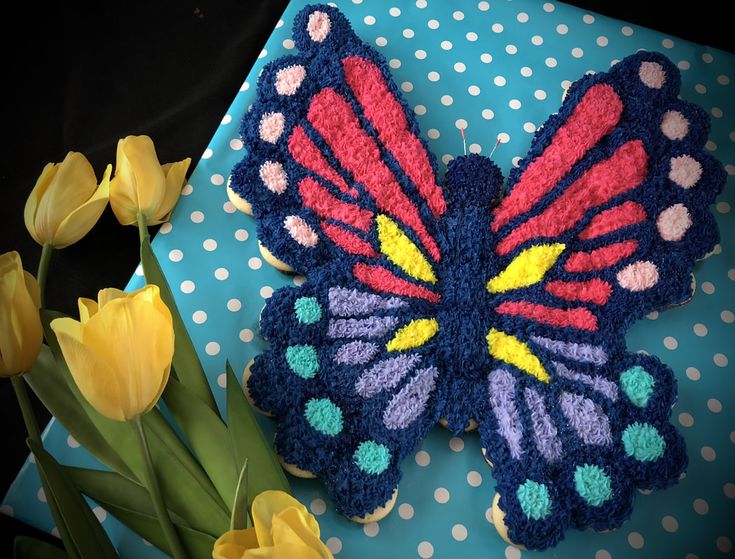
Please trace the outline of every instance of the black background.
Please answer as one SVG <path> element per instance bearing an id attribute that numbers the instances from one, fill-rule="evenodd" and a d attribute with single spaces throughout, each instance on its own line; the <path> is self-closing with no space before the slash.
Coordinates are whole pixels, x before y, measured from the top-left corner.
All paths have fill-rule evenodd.
<path id="1" fill-rule="evenodd" d="M 27 270 L 35 273 L 41 250 L 28 235 L 22 219 L 24 203 L 45 163 L 61 161 L 69 149 L 85 153 L 100 176 L 106 163 L 114 163 L 117 139 L 130 134 L 148 134 L 154 139 L 161 162 L 176 161 L 190 155 L 194 161 L 204 150 L 236 92 L 288 2 L 281 0 L 144 1 L 83 3 L 57 2 L 44 7 L 34 2 L 4 3 L 1 17 L 4 59 L 1 133 L 4 137 L 0 173 L 0 253 L 18 249 Z M 120 227 L 108 209 L 91 234 L 69 248 L 54 253 L 47 292 L 47 306 L 76 316 L 76 297 L 94 297 L 100 288 L 125 285 L 138 261 L 137 229 Z M 700 0 L 683 9 L 677 3 L 577 0 L 569 2 L 588 10 L 652 28 L 703 44 L 735 52 L 730 22 L 714 0 Z M 5 493 L 26 456 L 25 433 L 10 382 L 0 379 L 0 427 L 3 431 L 0 485 L 0 497 Z M 13 536 L 21 533 L 52 541 L 51 537 L 0 513 L 0 557 L 11 557 Z M 42 426 L 49 414 L 36 402 Z"/>

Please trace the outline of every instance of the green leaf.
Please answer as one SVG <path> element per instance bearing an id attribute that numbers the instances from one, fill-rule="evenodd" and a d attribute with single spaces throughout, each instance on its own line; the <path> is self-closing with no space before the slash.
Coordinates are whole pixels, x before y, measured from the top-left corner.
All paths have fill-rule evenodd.
<path id="1" fill-rule="evenodd" d="M 50 543 L 37 539 L 24 536 L 17 536 L 14 540 L 14 544 L 13 555 L 14 559 L 69 559 L 69 555 L 65 551 Z"/>
<path id="2" fill-rule="evenodd" d="M 271 489 L 284 491 L 291 494 L 291 489 L 283 470 L 270 443 L 266 438 L 258 423 L 253 410 L 228 361 L 226 365 L 227 385 L 227 413 L 228 427 L 236 457 L 238 469 L 242 469 L 246 458 L 248 465 L 248 491 L 251 503 L 253 498 L 263 491 Z"/>
<path id="3" fill-rule="evenodd" d="M 149 237 L 141 240 L 141 260 L 146 281 L 159 287 L 161 298 L 168 307 L 172 315 L 175 335 L 175 345 L 173 361 L 173 368 L 179 381 L 189 389 L 217 414 L 218 410 L 207 379 L 189 334 L 179 313 L 171 290 L 150 244 Z"/>
<path id="4" fill-rule="evenodd" d="M 247 459 L 246 459 L 239 477 L 231 514 L 230 526 L 230 530 L 236 530 L 245 529 L 250 527 L 250 518 L 248 504 L 248 474 Z"/>
<path id="5" fill-rule="evenodd" d="M 109 447 L 113 446 L 119 460 L 115 461 L 97 445 L 89 448 L 98 459 L 129 479 L 138 482 L 146 478 L 136 432 L 128 423 L 111 420 L 97 412 L 81 394 L 69 372 L 54 333 L 49 326 L 51 320 L 61 315 L 43 310 L 42 319 L 47 340 L 58 364 L 55 383 L 42 382 L 38 374 L 39 383 L 29 382 L 49 410 L 80 443 L 87 448 L 85 440 L 90 430 L 96 430 Z M 205 532 L 218 535 L 225 530 L 229 522 L 229 509 L 201 467 L 158 411 L 155 409 L 144 416 L 144 422 L 148 428 L 149 443 L 165 501 L 171 508 L 178 510 L 190 525 Z"/>
<path id="6" fill-rule="evenodd" d="M 52 495 L 47 495 L 47 499 L 53 499 L 56 504 L 71 539 L 78 552 L 78 556 L 83 559 L 114 559 L 118 556 L 107 535 L 83 498 L 59 464 L 42 446 L 28 438 L 27 443 L 35 457 L 37 465 L 46 479 L 48 488 Z"/>
<path id="7" fill-rule="evenodd" d="M 176 422 L 181 429 L 199 461 L 211 480 L 225 503 L 229 504 L 234 496 L 238 480 L 238 475 L 231 440 L 226 426 L 217 413 L 214 412 L 189 389 L 175 379 L 170 379 L 164 392 L 163 397 Z"/>

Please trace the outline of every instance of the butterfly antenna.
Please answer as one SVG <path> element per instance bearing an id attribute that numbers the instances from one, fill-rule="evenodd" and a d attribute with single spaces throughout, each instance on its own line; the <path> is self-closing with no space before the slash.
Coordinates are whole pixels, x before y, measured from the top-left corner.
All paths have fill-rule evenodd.
<path id="1" fill-rule="evenodd" d="M 467 151 L 466 134 L 465 132 L 466 128 L 462 127 L 464 128 L 460 128 L 461 136 L 462 137 L 464 154 L 465 156 L 467 155 Z"/>
<path id="2" fill-rule="evenodd" d="M 492 158 L 493 155 L 496 149 L 497 149 L 501 142 L 498 138 L 492 150 L 489 155 L 489 158 Z"/>

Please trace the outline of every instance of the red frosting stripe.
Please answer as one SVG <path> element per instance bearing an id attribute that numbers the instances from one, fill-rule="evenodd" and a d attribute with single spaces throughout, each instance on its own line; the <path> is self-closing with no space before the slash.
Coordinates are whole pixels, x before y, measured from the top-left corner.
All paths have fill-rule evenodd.
<path id="1" fill-rule="evenodd" d="M 379 265 L 370 265 L 362 263 L 356 263 L 353 268 L 353 275 L 360 281 L 369 287 L 377 291 L 392 293 L 398 295 L 424 299 L 433 303 L 438 303 L 441 298 L 437 293 L 418 285 L 412 283 L 396 276 L 387 269 Z"/>
<path id="2" fill-rule="evenodd" d="M 588 281 L 572 281 L 568 282 L 559 280 L 549 282 L 544 289 L 551 294 L 567 301 L 577 301 L 602 305 L 606 304 L 612 293 L 612 288 L 610 284 L 600 279 L 596 278 Z"/>
<path id="3" fill-rule="evenodd" d="M 556 327 L 571 327 L 582 330 L 591 331 L 596 331 L 598 327 L 596 316 L 588 309 L 582 307 L 570 309 L 560 309 L 538 304 L 531 303 L 526 301 L 508 301 L 499 305 L 496 309 L 497 313 L 509 315 L 519 316 Z"/>
<path id="4" fill-rule="evenodd" d="M 609 233 L 647 220 L 647 215 L 642 205 L 632 201 L 628 201 L 604 211 L 594 217 L 587 226 L 578 236 L 581 240 L 586 240 L 601 236 Z"/>
<path id="5" fill-rule="evenodd" d="M 365 115 L 377 132 L 379 139 L 395 158 L 403 170 L 416 186 L 420 195 L 427 203 L 434 216 L 438 218 L 446 211 L 446 205 L 441 188 L 437 185 L 434 172 L 431 166 L 428 155 L 420 141 L 410 130 L 403 108 L 400 103 L 391 92 L 378 67 L 368 60 L 357 56 L 353 56 L 342 60 L 346 81 L 363 109 Z"/>
<path id="6" fill-rule="evenodd" d="M 513 218 L 529 210 L 560 181 L 583 156 L 617 125 L 623 110 L 622 101 L 611 86 L 607 84 L 598 84 L 590 87 L 567 120 L 555 133 L 550 143 L 540 156 L 530 163 L 508 195 L 493 212 L 492 230 L 497 231 Z"/>
<path id="7" fill-rule="evenodd" d="M 575 252 L 570 255 L 564 266 L 565 271 L 570 272 L 586 272 L 604 269 L 613 265 L 621 260 L 630 256 L 636 252 L 638 245 L 637 240 L 627 240 L 599 248 L 589 252 Z"/>
<path id="8" fill-rule="evenodd" d="M 515 229 L 496 246 L 496 254 L 505 255 L 525 241 L 538 237 L 546 237 L 555 238 L 574 227 L 589 209 L 605 204 L 613 198 L 637 187 L 647 176 L 647 156 L 642 140 L 632 140 L 619 147 L 611 157 L 595 164 L 570 186 L 540 214 L 531 218 Z"/>
<path id="9" fill-rule="evenodd" d="M 359 255 L 374 258 L 379 256 L 370 244 L 353 232 L 347 230 L 335 224 L 329 223 L 322 221 L 320 225 L 325 234 L 338 246 L 346 252 L 350 254 Z"/>
<path id="10" fill-rule="evenodd" d="M 329 192 L 322 184 L 310 177 L 305 177 L 299 183 L 299 192 L 305 205 L 314 211 L 319 217 L 327 219 L 331 218 L 367 232 L 371 229 L 373 213 L 358 206 L 340 201 Z"/>
<path id="11" fill-rule="evenodd" d="M 437 243 L 428 232 L 420 217 L 418 210 L 405 194 L 391 172 L 381 159 L 380 151 L 374 140 L 362 129 L 358 119 L 348 102 L 333 90 L 329 88 L 325 88 L 313 97 L 307 116 L 309 121 L 326 141 L 342 166 L 353 175 L 356 181 L 362 183 L 375 201 L 379 209 L 390 214 L 415 231 L 425 249 L 435 261 L 440 261 L 441 255 Z"/>
<path id="12" fill-rule="evenodd" d="M 331 167 L 319 148 L 312 141 L 301 126 L 296 126 L 293 130 L 288 142 L 288 148 L 290 153 L 297 163 L 335 185 L 342 192 L 356 198 L 358 196 L 358 192 L 347 184 L 339 173 Z"/>

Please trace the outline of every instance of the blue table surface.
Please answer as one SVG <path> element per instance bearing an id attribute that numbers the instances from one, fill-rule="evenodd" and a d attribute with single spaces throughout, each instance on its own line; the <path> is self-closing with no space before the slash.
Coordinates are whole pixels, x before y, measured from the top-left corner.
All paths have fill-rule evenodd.
<path id="1" fill-rule="evenodd" d="M 731 209 L 735 190 L 735 56 L 559 3 L 527 0 L 454 1 L 341 0 L 335 3 L 351 20 L 357 33 L 385 56 L 410 105 L 415 107 L 421 129 L 445 171 L 447 161 L 463 149 L 457 126 L 466 126 L 470 150 L 488 154 L 499 136 L 504 140 L 493 156 L 505 174 L 527 150 L 534 130 L 559 106 L 564 87 L 587 71 L 599 71 L 638 49 L 659 50 L 677 63 L 682 73 L 682 98 L 701 104 L 712 116 L 712 131 L 707 146 L 725 165 L 729 181 L 713 209 L 723 238 L 714 255 L 696 267 L 697 291 L 692 303 L 637 322 L 627 337 L 629 348 L 657 354 L 674 369 L 679 383 L 679 400 L 671 414 L 687 440 L 690 463 L 686 476 L 671 490 L 637 495 L 633 517 L 620 529 L 612 533 L 570 532 L 560 546 L 542 553 L 521 551 L 503 543 L 490 523 L 490 505 L 494 492 L 493 474 L 481 456 L 478 435 L 470 433 L 456 439 L 438 425 L 403 466 L 404 476 L 394 512 L 378 524 L 358 525 L 336 514 L 319 480 L 293 480 L 295 495 L 318 517 L 323 537 L 336 556 L 354 559 L 378 557 L 404 558 L 567 557 L 598 559 L 649 557 L 699 559 L 732 555 L 735 524 L 735 380 L 731 363 L 735 301 L 735 226 Z M 303 283 L 304 277 L 283 275 L 261 261 L 252 219 L 236 211 L 226 196 L 225 185 L 229 171 L 245 152 L 238 134 L 239 122 L 254 98 L 257 77 L 264 64 L 295 49 L 290 33 L 293 17 L 306 2 L 293 0 L 277 25 L 200 160 L 169 223 L 162 226 L 153 243 L 221 406 L 224 399 L 224 363 L 227 358 L 238 371 L 266 346 L 258 335 L 257 319 L 265 300 L 280 286 Z M 34 463 L 26 461 L 3 501 L 0 511 L 47 531 L 54 531 Z M 165 556 L 94 504 L 94 510 L 123 558 L 152 559 Z M 99 464 L 53 419 L 45 431 L 45 445 L 62 463 L 97 468 Z M 127 287 L 133 289 L 143 285 L 139 266 Z M 263 418 L 263 428 L 272 433 L 273 425 Z M 449 500 L 434 498 L 446 491 Z"/>

